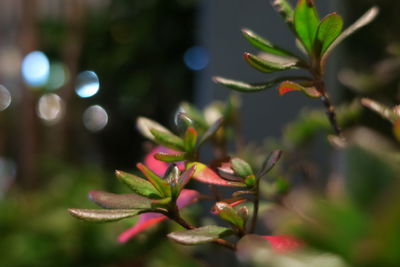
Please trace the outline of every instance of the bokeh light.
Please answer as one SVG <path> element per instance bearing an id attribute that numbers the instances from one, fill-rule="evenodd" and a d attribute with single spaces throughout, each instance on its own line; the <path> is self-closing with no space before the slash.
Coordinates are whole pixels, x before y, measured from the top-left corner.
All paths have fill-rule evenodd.
<path id="1" fill-rule="evenodd" d="M 184 55 L 184 61 L 187 67 L 192 70 L 198 71 L 203 69 L 208 65 L 209 61 L 209 57 L 208 52 L 204 47 L 198 46 L 193 46 L 186 51 Z"/>
<path id="2" fill-rule="evenodd" d="M 58 89 L 65 85 L 65 84 L 68 80 L 69 76 L 69 73 L 67 68 L 63 63 L 57 62 L 56 63 L 52 63 L 50 66 L 50 72 L 47 84 L 47 89 L 53 91 Z"/>
<path id="3" fill-rule="evenodd" d="M 59 121 L 62 117 L 65 111 L 65 106 L 63 101 L 58 95 L 54 94 L 50 93 L 52 94 L 46 94 L 40 97 L 39 102 L 38 100 L 37 112 L 38 116 L 48 124 L 53 124 Z"/>
<path id="4" fill-rule="evenodd" d="M 42 86 L 47 82 L 49 75 L 50 66 L 49 61 L 47 57 L 43 52 L 39 51 L 33 51 L 26 55 L 22 62 L 21 68 L 21 72 L 24 80 L 27 85 L 31 87 L 38 87 Z"/>
<path id="5" fill-rule="evenodd" d="M 93 105 L 86 109 L 83 115 L 83 121 L 84 125 L 89 131 L 93 132 L 97 132 L 103 129 L 108 123 L 108 115 L 104 108 L 98 105 Z"/>
<path id="6" fill-rule="evenodd" d="M 99 79 L 96 73 L 92 71 L 82 71 L 77 77 L 75 89 L 78 96 L 82 98 L 88 98 L 93 96 L 98 92 L 100 85 Z"/>
<path id="7" fill-rule="evenodd" d="M 6 109 L 11 103 L 11 95 L 9 91 L 2 85 L 0 85 L 0 111 L 2 111 Z"/>

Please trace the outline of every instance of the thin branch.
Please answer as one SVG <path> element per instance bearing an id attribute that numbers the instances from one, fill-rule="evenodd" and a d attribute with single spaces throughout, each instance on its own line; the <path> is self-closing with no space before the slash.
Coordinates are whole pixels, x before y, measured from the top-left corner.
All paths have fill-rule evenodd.
<path id="1" fill-rule="evenodd" d="M 259 204 L 259 186 L 260 180 L 258 177 L 257 180 L 255 187 L 253 205 L 253 215 L 251 224 L 249 232 L 250 234 L 254 232 L 255 231 L 258 218 Z"/>
<path id="2" fill-rule="evenodd" d="M 329 98 L 327 94 L 325 92 L 325 94 L 320 97 L 320 98 L 326 109 L 326 113 L 328 117 L 330 123 L 336 135 L 340 137 L 342 133 L 337 121 L 335 109 L 333 105 L 331 103 Z"/>

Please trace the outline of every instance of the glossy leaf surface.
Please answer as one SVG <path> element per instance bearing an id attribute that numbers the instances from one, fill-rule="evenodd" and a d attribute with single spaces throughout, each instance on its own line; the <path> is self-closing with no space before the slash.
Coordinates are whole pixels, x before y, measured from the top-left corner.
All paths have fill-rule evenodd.
<path id="1" fill-rule="evenodd" d="M 173 153 L 175 154 L 169 153 L 159 152 L 155 154 L 154 153 L 154 158 L 161 161 L 166 162 L 177 162 L 181 161 L 185 159 L 185 153 Z"/>
<path id="2" fill-rule="evenodd" d="M 223 202 L 217 202 L 213 208 L 213 213 L 216 214 L 222 219 L 241 229 L 243 229 L 245 225 L 245 220 L 239 215 L 238 215 L 236 211 L 232 206 L 227 203 Z"/>
<path id="3" fill-rule="evenodd" d="M 143 117 L 139 117 L 137 120 L 136 125 L 137 128 L 141 134 L 151 140 L 154 140 L 154 137 L 150 130 L 153 129 L 155 129 L 161 132 L 168 133 L 172 134 L 171 133 L 168 129 L 161 125 L 159 123 L 147 118 Z"/>
<path id="4" fill-rule="evenodd" d="M 153 198 L 157 198 L 155 199 L 161 198 L 161 196 L 159 192 L 155 189 L 153 185 L 144 179 L 134 175 L 121 171 L 116 170 L 118 171 L 114 172 L 116 173 L 116 177 L 124 183 L 134 192 L 139 195 L 146 197 Z"/>
<path id="5" fill-rule="evenodd" d="M 289 24 L 290 26 L 293 23 L 294 11 L 289 1 L 285 0 L 273 0 L 272 4 L 277 10 L 285 20 L 285 22 Z"/>
<path id="6" fill-rule="evenodd" d="M 248 176 L 253 174 L 253 171 L 250 165 L 245 161 L 239 158 L 235 157 L 231 159 L 231 166 L 235 173 L 242 177 L 242 178 L 246 178 Z"/>
<path id="7" fill-rule="evenodd" d="M 233 233 L 231 229 L 223 227 L 210 225 L 211 226 L 206 226 L 202 227 L 192 230 L 186 230 L 175 232 L 168 234 L 168 237 L 177 242 L 181 244 L 188 245 L 192 245 L 211 242 L 223 237 L 231 235 Z"/>
<path id="8" fill-rule="evenodd" d="M 320 23 L 316 8 L 315 7 L 313 1 L 299 0 L 297 6 L 295 10 L 294 19 L 294 24 L 296 33 L 299 39 L 307 50 L 309 54 L 312 54 L 313 49 L 314 41 L 319 23 Z"/>
<path id="9" fill-rule="evenodd" d="M 244 187 L 246 186 L 242 183 L 238 182 L 233 182 L 223 179 L 216 173 L 211 169 L 205 165 L 199 162 L 192 162 L 187 165 L 188 168 L 196 165 L 196 169 L 193 175 L 193 178 L 199 181 L 204 183 L 217 185 L 224 186 L 240 187 Z"/>
<path id="10" fill-rule="evenodd" d="M 265 73 L 269 73 L 277 71 L 287 70 L 288 69 L 295 68 L 297 63 L 293 62 L 289 63 L 281 64 L 274 62 L 269 61 L 262 58 L 258 56 L 256 56 L 250 53 L 244 53 L 244 57 L 245 61 L 251 65 L 251 66 L 260 71 Z"/>
<path id="11" fill-rule="evenodd" d="M 151 200 L 147 198 L 134 194 L 115 194 L 102 191 L 92 190 L 94 191 L 89 192 L 89 198 L 91 201 L 104 208 L 111 209 L 151 209 Z"/>
<path id="12" fill-rule="evenodd" d="M 220 84 L 231 89 L 242 92 L 246 93 L 251 92 L 255 92 L 262 91 L 271 87 L 276 84 L 276 82 L 272 82 L 257 84 L 251 84 L 240 81 L 218 77 L 213 77 L 213 81 L 218 84 Z"/>
<path id="13" fill-rule="evenodd" d="M 112 210 L 80 209 L 69 209 L 69 213 L 73 216 L 80 219 L 87 221 L 94 222 L 108 222 L 117 221 L 126 218 L 134 216 L 140 213 L 141 211 L 142 210 L 128 209 L 116 209 Z"/>

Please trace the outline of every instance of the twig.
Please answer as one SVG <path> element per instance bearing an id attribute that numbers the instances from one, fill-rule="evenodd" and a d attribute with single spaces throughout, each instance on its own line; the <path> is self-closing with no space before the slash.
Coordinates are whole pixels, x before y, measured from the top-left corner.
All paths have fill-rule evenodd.
<path id="1" fill-rule="evenodd" d="M 249 232 L 250 234 L 254 232 L 255 230 L 258 218 L 259 204 L 259 183 L 260 179 L 257 179 L 254 191 L 253 209 L 253 215 L 251 224 Z"/>

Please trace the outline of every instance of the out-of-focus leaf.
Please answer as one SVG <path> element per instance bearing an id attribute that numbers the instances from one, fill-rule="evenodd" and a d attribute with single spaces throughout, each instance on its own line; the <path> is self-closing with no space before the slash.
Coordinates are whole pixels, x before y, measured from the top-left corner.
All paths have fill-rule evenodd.
<path id="1" fill-rule="evenodd" d="M 154 128 L 153 127 L 150 131 L 154 138 L 153 140 L 157 143 L 166 147 L 174 149 L 180 151 L 184 151 L 184 145 L 183 140 L 179 137 L 171 133 L 160 131 Z"/>
<path id="2" fill-rule="evenodd" d="M 343 26 L 343 18 L 335 13 L 331 14 L 327 15 L 321 22 L 318 27 L 317 34 L 315 42 L 315 47 L 319 47 L 320 51 L 319 55 L 323 55 L 334 41 L 340 34 L 342 30 Z"/>
<path id="3" fill-rule="evenodd" d="M 87 221 L 94 222 L 108 222 L 117 221 L 126 218 L 132 217 L 140 213 L 142 211 L 138 209 L 125 209 L 103 210 L 81 209 L 68 209 L 69 213 L 73 216 L 80 219 Z"/>
<path id="4" fill-rule="evenodd" d="M 146 180 L 132 174 L 117 170 L 115 173 L 116 173 L 116 177 L 124 183 L 134 192 L 139 195 L 146 197 L 159 199 L 161 196 L 157 189 L 154 188 L 152 184 L 147 181 Z"/>
<path id="5" fill-rule="evenodd" d="M 400 119 L 400 114 L 396 113 L 393 108 L 388 107 L 375 101 L 371 99 L 365 98 L 364 97 L 361 101 L 362 105 L 374 111 L 384 118 L 388 120 L 393 123 L 397 120 Z"/>
<path id="6" fill-rule="evenodd" d="M 192 151 L 196 148 L 198 138 L 198 134 L 196 130 L 193 128 L 189 127 L 186 131 L 184 137 L 184 143 L 185 151 L 191 152 Z"/>
<path id="7" fill-rule="evenodd" d="M 263 238 L 267 240 L 271 245 L 274 251 L 278 253 L 285 253 L 299 249 L 303 244 L 302 242 L 290 236 L 281 235 L 279 236 L 260 236 Z"/>
<path id="8" fill-rule="evenodd" d="M 251 66 L 260 71 L 266 73 L 285 70 L 289 69 L 296 68 L 297 62 L 293 62 L 281 64 L 277 62 L 274 62 L 268 61 L 262 58 L 246 52 L 245 54 L 244 52 L 244 58 Z"/>
<path id="9" fill-rule="evenodd" d="M 162 196 L 167 197 L 171 196 L 171 192 L 170 185 L 164 180 L 158 176 L 148 168 L 144 165 L 141 163 L 137 163 L 137 168 L 145 175 L 148 180 L 159 192 Z"/>
<path id="10" fill-rule="evenodd" d="M 155 129 L 159 131 L 160 132 L 168 133 L 171 134 L 171 132 L 163 126 L 156 122 L 150 119 L 143 117 L 139 117 L 136 122 L 136 126 L 140 133 L 144 136 L 151 140 L 154 140 L 154 136 L 153 135 L 150 131 L 151 129 Z"/>
<path id="11" fill-rule="evenodd" d="M 184 160 L 185 158 L 186 153 L 177 153 L 173 154 L 169 153 L 157 152 L 159 153 L 154 154 L 154 158 L 161 161 L 166 162 L 176 162 Z"/>
<path id="12" fill-rule="evenodd" d="M 245 221 L 242 217 L 238 215 L 236 211 L 232 206 L 227 203 L 223 202 L 217 202 L 214 206 L 212 210 L 213 213 L 216 214 L 222 219 L 241 229 L 245 228 Z"/>
<path id="13" fill-rule="evenodd" d="M 186 230 L 175 232 L 168 234 L 168 237 L 177 242 L 181 244 L 188 245 L 193 245 L 205 243 L 212 242 L 216 240 L 233 234 L 232 230 L 228 228 L 217 226 L 211 225 L 197 228 L 192 230 Z"/>
<path id="14" fill-rule="evenodd" d="M 115 194 L 102 191 L 92 190 L 88 195 L 90 200 L 100 206 L 104 208 L 111 209 L 151 209 L 151 200 L 147 198 L 134 194 Z"/>
<path id="15" fill-rule="evenodd" d="M 280 56 L 294 57 L 294 55 L 287 51 L 283 49 L 273 45 L 272 43 L 248 29 L 242 29 L 242 32 L 245 38 L 254 46 L 259 49 L 268 53 L 269 53 Z"/>
<path id="16" fill-rule="evenodd" d="M 282 155 L 283 152 L 280 150 L 276 150 L 269 154 L 269 155 L 264 162 L 260 170 L 257 175 L 258 179 L 259 178 L 263 176 L 269 172 L 276 164 L 280 159 Z"/>
<path id="17" fill-rule="evenodd" d="M 242 207 L 237 210 L 238 217 L 239 215 L 243 220 L 245 225 L 248 220 L 249 216 L 249 211 L 247 207 L 245 206 Z"/>
<path id="18" fill-rule="evenodd" d="M 398 141 L 400 141 L 400 119 L 399 119 L 395 122 L 394 127 L 394 133 Z"/>
<path id="19" fill-rule="evenodd" d="M 250 165 L 245 161 L 239 158 L 235 157 L 231 159 L 231 165 L 234 172 L 243 178 L 245 178 L 248 176 L 253 174 L 253 171 Z"/>
<path id="20" fill-rule="evenodd" d="M 185 132 L 189 127 L 193 127 L 194 123 L 194 121 L 190 118 L 188 114 L 183 112 L 178 111 L 175 115 L 175 123 L 178 129 L 178 130 L 181 134 L 185 133 Z"/>
<path id="21" fill-rule="evenodd" d="M 292 26 L 293 23 L 294 11 L 290 3 L 286 0 L 274 0 L 272 3 L 272 4 L 277 10 L 285 20 L 285 22 Z"/>
<path id="22" fill-rule="evenodd" d="M 299 39 L 302 43 L 310 55 L 312 55 L 314 42 L 318 26 L 320 22 L 315 6 L 313 1 L 303 0 L 299 0 L 297 6 L 295 10 L 294 19 L 294 24 L 296 33 Z"/>
<path id="23" fill-rule="evenodd" d="M 314 98 L 316 98 L 321 97 L 321 93 L 314 87 L 305 87 L 297 83 L 289 81 L 285 81 L 280 84 L 278 89 L 279 95 L 283 95 L 291 91 L 300 91 L 302 92 L 309 97 Z"/>
<path id="24" fill-rule="evenodd" d="M 353 24 L 341 33 L 329 47 L 326 51 L 322 58 L 322 63 L 326 62 L 327 58 L 335 47 L 338 45 L 345 39 L 352 34 L 361 28 L 373 21 L 378 14 L 379 12 L 379 8 L 375 6 L 370 9 L 360 18 Z"/>
<path id="25" fill-rule="evenodd" d="M 222 125 L 224 120 L 222 119 L 224 118 L 220 118 L 211 125 L 203 135 L 198 143 L 198 145 L 200 145 L 202 144 L 214 135 Z"/>
<path id="26" fill-rule="evenodd" d="M 141 232 L 158 223 L 166 219 L 167 219 L 167 217 L 159 213 L 155 213 L 151 212 L 149 213 L 145 213 L 140 215 L 138 220 L 134 226 L 125 231 L 119 235 L 118 240 L 120 243 L 124 243 L 135 236 Z"/>
<path id="27" fill-rule="evenodd" d="M 199 181 L 204 183 L 218 185 L 222 186 L 241 187 L 245 187 L 244 183 L 228 181 L 220 177 L 211 169 L 205 165 L 199 162 L 192 162 L 187 164 L 188 169 L 189 168 L 196 165 L 196 169 L 193 175 L 193 178 Z"/>
<path id="28" fill-rule="evenodd" d="M 179 112 L 183 112 L 189 115 L 190 118 L 202 127 L 205 128 L 208 126 L 208 125 L 202 113 L 202 112 L 192 105 L 186 102 L 184 102 L 180 105 Z"/>

